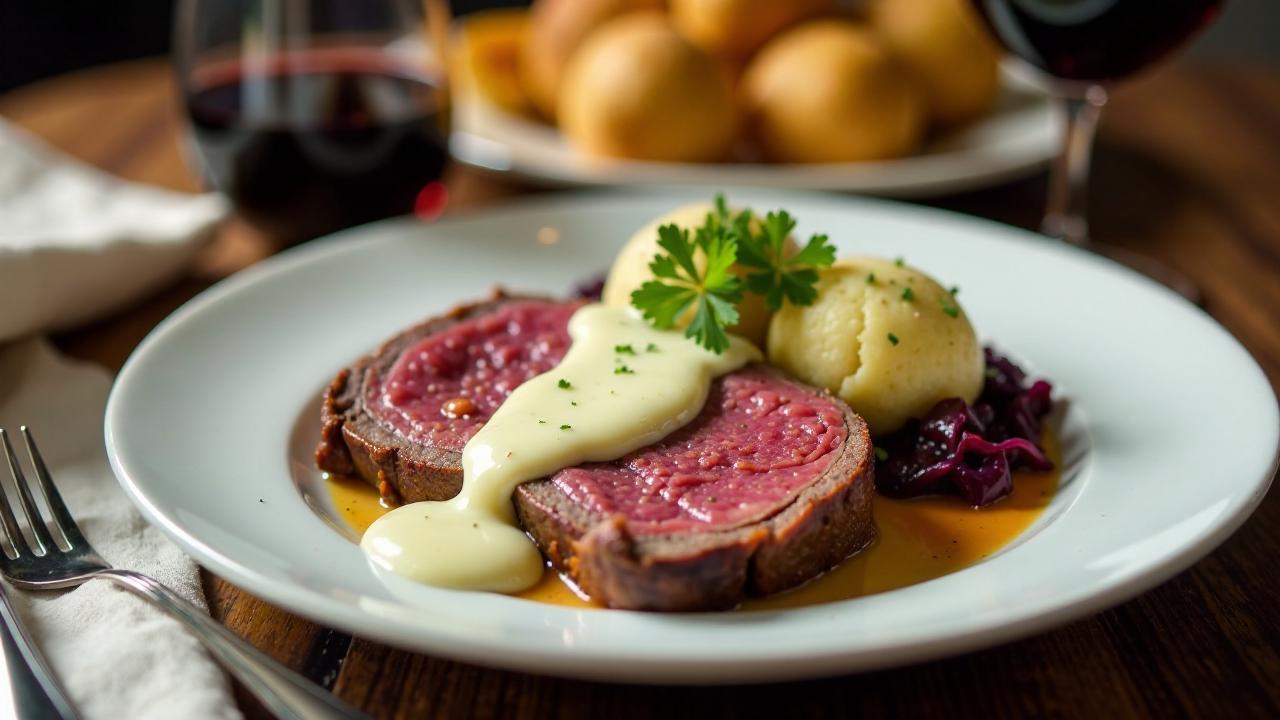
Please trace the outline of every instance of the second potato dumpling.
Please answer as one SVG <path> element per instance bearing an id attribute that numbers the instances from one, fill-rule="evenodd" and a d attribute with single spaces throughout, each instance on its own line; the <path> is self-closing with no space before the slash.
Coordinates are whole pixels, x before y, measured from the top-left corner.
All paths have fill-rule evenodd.
<path id="1" fill-rule="evenodd" d="M 741 83 L 740 98 L 748 123 L 769 158 L 784 162 L 855 162 L 902 156 L 919 147 L 925 126 L 923 102 L 912 77 L 875 35 L 855 23 L 842 20 L 818 20 L 791 29 L 766 45 L 747 67 Z"/>
<path id="2" fill-rule="evenodd" d="M 675 162 L 705 162 L 725 159 L 735 138 L 736 118 L 729 76 L 715 59 L 680 36 L 662 14 L 635 13 L 613 20 L 595 32 L 574 55 L 565 74 L 557 114 L 561 128 L 570 140 L 586 151 L 600 155 Z"/>
<path id="3" fill-rule="evenodd" d="M 833 0 L 669 0 L 670 14 L 678 30 L 696 44 L 714 55 L 735 63 L 749 57 L 774 35 L 788 26 L 813 16 L 834 11 L 837 3 Z"/>
<path id="4" fill-rule="evenodd" d="M 820 271 L 817 300 L 809 306 L 786 305 L 772 317 L 767 340 L 769 360 L 804 381 L 835 393 L 866 419 L 873 434 L 880 435 L 899 429 L 909 418 L 922 416 L 938 401 L 956 396 L 971 404 L 979 394 L 984 380 L 984 355 L 972 326 L 953 296 L 926 275 L 893 262 L 874 258 L 848 258 Z"/>
<path id="5" fill-rule="evenodd" d="M 999 93 L 999 52 L 988 38 L 965 0 L 874 0 L 867 5 L 870 24 L 902 60 L 919 82 L 932 122 L 940 127 L 950 127 L 969 122 L 989 112 Z"/>
<path id="6" fill-rule="evenodd" d="M 530 8 L 519 60 L 520 79 L 525 93 L 540 113 L 548 119 L 554 118 L 565 71 L 571 57 L 588 37 L 598 28 L 610 20 L 628 13 L 645 10 L 661 11 L 664 0 L 535 0 Z M 476 21 L 469 18 L 467 27 Z M 484 13 L 475 17 L 484 18 Z"/>

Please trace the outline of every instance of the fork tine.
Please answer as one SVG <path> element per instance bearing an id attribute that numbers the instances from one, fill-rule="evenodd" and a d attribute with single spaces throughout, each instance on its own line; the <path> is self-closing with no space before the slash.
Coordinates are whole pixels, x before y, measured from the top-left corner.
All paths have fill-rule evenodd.
<path id="1" fill-rule="evenodd" d="M 4 490 L 3 483 L 0 483 L 0 524 L 3 528 L 5 538 L 14 552 L 14 557 L 20 557 L 25 554 L 29 554 L 30 550 L 13 514 L 7 494 Z M 0 436 L 7 451 L 9 448 L 9 443 L 6 431 L 0 427 Z M 13 463 L 12 453 L 9 452 L 11 475 L 16 467 Z M 14 485 L 20 484 L 17 478 L 13 477 Z"/>
<path id="2" fill-rule="evenodd" d="M 38 484 L 46 504 L 52 514 L 53 522 L 65 539 L 69 547 L 88 546 L 88 543 L 65 504 L 51 476 L 28 427 L 24 425 L 19 428 L 36 475 Z"/>
<path id="3" fill-rule="evenodd" d="M 11 476 L 17 489 L 21 506 L 27 519 L 38 549 L 42 552 L 51 552 L 57 550 L 43 518 L 31 495 L 30 488 L 11 444 L 7 433 L 0 432 L 0 440 L 10 467 Z"/>

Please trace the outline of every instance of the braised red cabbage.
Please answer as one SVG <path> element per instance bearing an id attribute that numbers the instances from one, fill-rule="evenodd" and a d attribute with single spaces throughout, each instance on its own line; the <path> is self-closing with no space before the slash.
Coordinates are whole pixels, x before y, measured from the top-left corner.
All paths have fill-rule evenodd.
<path id="1" fill-rule="evenodd" d="M 1026 375 L 1015 363 L 989 349 L 985 349 L 986 377 L 981 395 L 971 407 L 958 397 L 939 401 L 923 418 L 915 419 L 877 444 L 876 485 L 879 492 L 892 497 L 950 494 L 959 496 L 976 507 L 987 506 L 1013 491 L 1012 471 L 1023 469 L 1043 471 L 1054 467 L 1040 445 L 1043 419 L 1050 411 L 1052 386 L 1042 379 L 1028 384 Z"/>
<path id="2" fill-rule="evenodd" d="M 572 288 L 570 297 L 573 299 L 582 299 L 596 301 L 600 301 L 606 281 L 606 273 L 600 273 L 583 280 L 577 284 Z"/>

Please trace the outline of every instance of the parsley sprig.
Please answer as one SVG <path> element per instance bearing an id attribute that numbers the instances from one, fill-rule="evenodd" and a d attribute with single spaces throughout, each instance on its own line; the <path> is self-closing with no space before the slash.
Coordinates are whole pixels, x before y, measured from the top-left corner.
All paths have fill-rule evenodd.
<path id="1" fill-rule="evenodd" d="M 658 244 L 667 253 L 656 255 L 649 266 L 654 278 L 632 293 L 632 303 L 657 328 L 670 328 L 691 307 L 696 307 L 694 317 L 684 334 L 718 355 L 730 345 L 724 327 L 737 323 L 739 315 L 736 305 L 742 298 L 742 282 L 729 270 L 737 260 L 738 241 L 720 222 L 709 221 L 696 230 L 691 241 L 689 231 L 672 224 L 660 226 Z M 699 271 L 694 256 L 700 253 L 706 260 L 705 269 Z"/>
<path id="2" fill-rule="evenodd" d="M 691 232 L 671 224 L 658 228 L 658 244 L 666 253 L 656 255 L 649 266 L 654 277 L 632 293 L 631 302 L 657 328 L 671 328 L 691 307 L 696 309 L 685 335 L 718 355 L 730 345 L 725 329 L 740 320 L 736 306 L 743 298 L 744 290 L 763 297 L 771 310 L 778 311 L 784 302 L 809 306 L 817 296 L 818 268 L 832 265 L 836 254 L 826 235 L 814 234 L 798 252 L 787 256 L 787 240 L 797 223 L 785 209 L 767 213 L 762 222 L 755 223 L 750 209 L 732 214 L 722 194 L 716 196 L 715 210 L 707 214 L 704 224 Z M 731 270 L 736 263 L 746 268 L 745 283 Z M 702 255 L 704 269 L 700 271 L 695 257 Z"/>
<path id="3" fill-rule="evenodd" d="M 743 238 L 739 255 L 739 263 L 754 270 L 746 276 L 746 284 L 749 291 L 764 297 L 771 312 L 779 310 L 784 301 L 803 306 L 811 304 L 817 295 L 816 285 L 818 278 L 816 268 L 829 266 L 835 261 L 835 248 L 830 245 L 825 234 L 813 234 L 803 248 L 791 256 L 786 256 L 786 240 L 796 226 L 796 222 L 786 210 L 767 213 L 757 232 L 752 231 L 750 213 L 744 211 L 734 218 L 735 233 Z"/>

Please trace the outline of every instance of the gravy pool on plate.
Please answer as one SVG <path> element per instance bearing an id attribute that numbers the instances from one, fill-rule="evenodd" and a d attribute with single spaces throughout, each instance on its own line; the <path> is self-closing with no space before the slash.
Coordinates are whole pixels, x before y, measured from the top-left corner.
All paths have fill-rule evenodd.
<path id="1" fill-rule="evenodd" d="M 994 554 L 1018 537 L 1039 517 L 1059 487 L 1060 469 L 1047 472 L 1014 472 L 1014 489 L 1009 496 L 991 506 L 975 510 L 957 498 L 941 497 L 900 500 L 877 495 L 874 501 L 874 516 L 880 534 L 875 543 L 825 574 L 800 587 L 773 596 L 750 599 L 739 608 L 745 610 L 801 607 L 855 598 L 917 584 L 964 569 Z M 389 510 L 381 504 L 376 489 L 359 479 L 329 477 L 327 485 L 333 505 L 356 536 Z M 601 605 L 583 597 L 575 587 L 549 568 L 537 584 L 515 596 L 533 601 L 570 607 L 604 609 Z M 1052 431 L 1045 432 L 1042 445 L 1058 469 L 1062 465 L 1057 439 Z"/>

